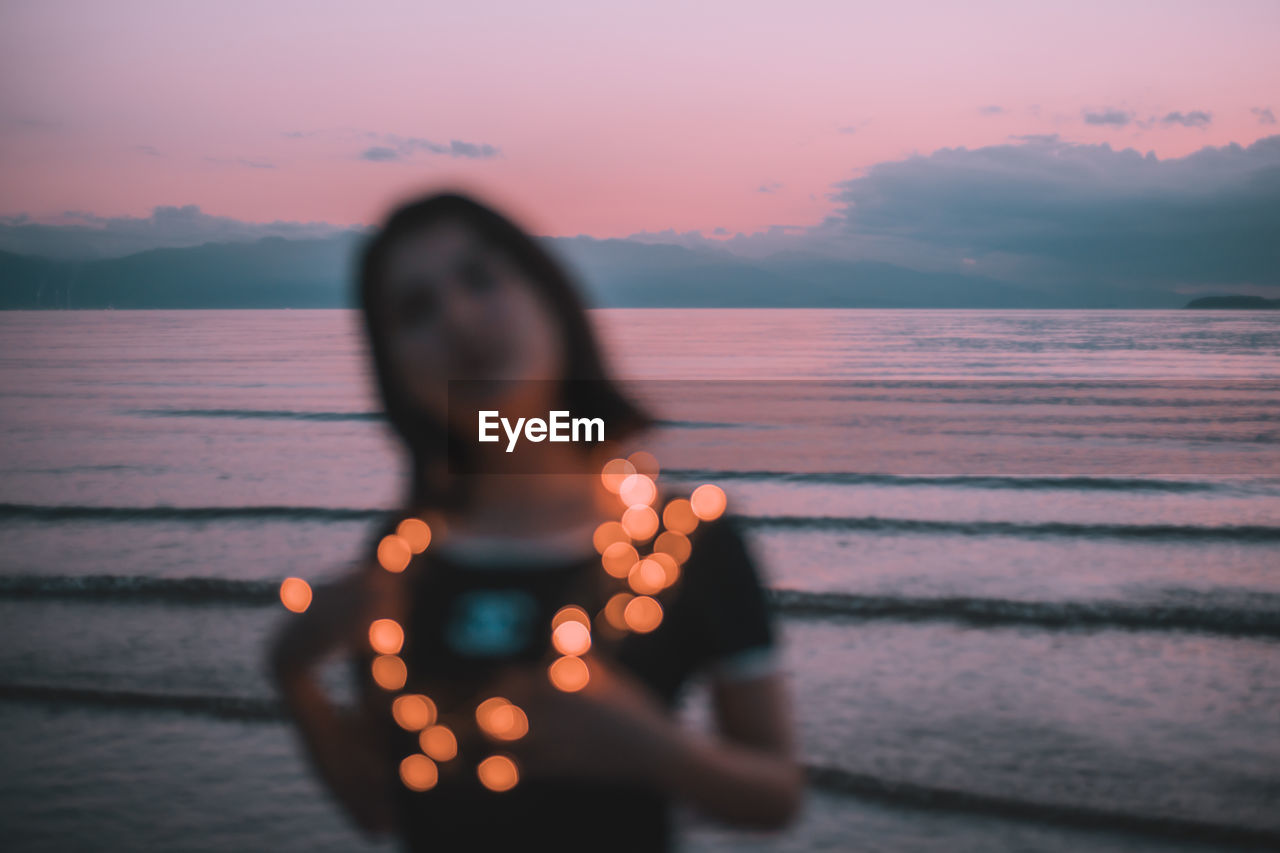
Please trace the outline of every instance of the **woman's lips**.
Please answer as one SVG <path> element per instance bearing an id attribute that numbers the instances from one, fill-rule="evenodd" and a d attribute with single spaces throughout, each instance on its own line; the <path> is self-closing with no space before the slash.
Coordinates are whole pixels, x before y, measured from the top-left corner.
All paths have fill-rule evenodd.
<path id="1" fill-rule="evenodd" d="M 463 351 L 458 353 L 454 361 L 455 374 L 462 378 L 479 379 L 494 379 L 501 378 L 502 370 L 508 362 L 505 352 L 496 347 L 491 347 L 480 350 Z"/>

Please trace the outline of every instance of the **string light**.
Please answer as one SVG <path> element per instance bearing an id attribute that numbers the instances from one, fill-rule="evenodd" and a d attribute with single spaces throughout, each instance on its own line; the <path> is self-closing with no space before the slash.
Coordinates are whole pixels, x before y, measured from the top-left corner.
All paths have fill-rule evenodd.
<path id="1" fill-rule="evenodd" d="M 433 788 L 438 780 L 438 770 L 436 764 L 425 755 L 415 753 L 404 758 L 400 765 L 400 778 L 405 785 L 412 790 L 421 792 Z"/>
<path id="2" fill-rule="evenodd" d="M 517 784 L 519 776 L 517 768 L 513 760 L 505 755 L 493 755 L 481 761 L 477 767 L 477 775 L 482 784 L 488 789 L 498 792 L 509 790 Z"/>
<path id="3" fill-rule="evenodd" d="M 370 626 L 369 631 L 370 644 L 374 650 L 384 655 L 395 655 L 400 652 L 404 641 L 404 632 L 400 625 L 392 619 L 376 619 Z"/>
<path id="4" fill-rule="evenodd" d="M 424 695 L 418 694 L 406 694 L 398 697 L 393 701 L 392 707 L 393 717 L 399 726 L 408 731 L 419 731 L 434 723 L 437 717 L 437 710 L 434 702 Z"/>
<path id="5" fill-rule="evenodd" d="M 699 485 L 687 498 L 672 498 L 658 511 L 658 460 L 647 451 L 636 451 L 626 458 L 611 459 L 601 468 L 601 485 L 621 501 L 620 518 L 597 525 L 591 538 L 605 574 L 616 587 L 595 619 L 609 637 L 651 633 L 661 625 L 665 612 L 657 596 L 677 583 L 692 550 L 691 536 L 700 523 L 720 518 L 728 504 L 723 490 L 712 484 Z M 371 665 L 372 680 L 387 692 L 397 693 L 391 703 L 392 718 L 402 730 L 417 733 L 419 750 L 401 759 L 398 776 L 411 791 L 424 792 L 435 788 L 441 779 L 439 764 L 455 761 L 460 743 L 454 727 L 466 717 L 451 709 L 444 725 L 436 701 L 422 693 L 403 692 L 411 679 L 401 654 L 406 642 L 405 630 L 394 618 L 374 618 L 368 629 L 369 647 L 376 653 Z M 589 685 L 592 675 L 585 658 L 594 646 L 593 620 L 582 606 L 568 603 L 557 611 L 550 623 L 550 643 L 555 655 L 547 668 L 549 682 L 558 690 L 576 693 Z M 432 526 L 419 517 L 408 517 L 398 522 L 394 533 L 381 537 L 376 549 L 376 562 L 385 571 L 400 576 L 431 545 Z M 530 726 L 524 710 L 504 697 L 492 695 L 476 704 L 473 715 L 478 731 L 494 742 L 512 743 L 526 736 Z M 488 790 L 501 793 L 517 786 L 521 773 L 512 755 L 490 754 L 476 765 L 476 779 Z M 289 577 L 280 584 L 280 602 L 291 612 L 304 613 L 312 602 L 312 588 L 303 578 Z"/>
<path id="6" fill-rule="evenodd" d="M 566 655 L 555 659 L 548 669 L 548 673 L 551 683 L 558 689 L 564 692 L 576 692 L 582 689 L 588 684 L 590 677 L 589 669 L 581 657 Z"/>
<path id="7" fill-rule="evenodd" d="M 441 762 L 452 760 L 457 754 L 458 748 L 456 736 L 447 725 L 437 724 L 428 727 L 419 734 L 419 743 L 422 750 L 428 757 Z"/>
<path id="8" fill-rule="evenodd" d="M 280 597 L 283 604 L 288 610 L 297 613 L 302 613 L 308 609 L 312 600 L 312 591 L 310 586 L 305 580 L 295 577 L 287 577 L 282 583 L 280 589 Z"/>

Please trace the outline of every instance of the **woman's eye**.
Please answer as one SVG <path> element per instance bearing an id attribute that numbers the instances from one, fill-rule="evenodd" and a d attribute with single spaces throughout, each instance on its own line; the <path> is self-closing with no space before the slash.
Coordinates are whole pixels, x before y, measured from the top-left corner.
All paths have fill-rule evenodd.
<path id="1" fill-rule="evenodd" d="M 435 299 L 426 293 L 418 292 L 400 302 L 398 321 L 403 325 L 409 325 L 423 322 L 431 318 L 437 307 Z"/>

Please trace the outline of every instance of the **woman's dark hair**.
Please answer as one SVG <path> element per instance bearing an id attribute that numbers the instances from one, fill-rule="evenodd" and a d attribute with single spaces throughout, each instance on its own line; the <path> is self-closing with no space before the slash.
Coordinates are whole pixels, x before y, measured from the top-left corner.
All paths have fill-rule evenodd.
<path id="1" fill-rule="evenodd" d="M 579 292 L 563 267 L 530 235 L 501 213 L 463 193 L 447 191 L 425 196 L 397 207 L 364 246 L 359 259 L 358 299 L 373 360 L 377 384 L 388 421 L 408 449 L 413 469 L 406 506 L 422 510 L 466 501 L 465 477 L 444 483 L 426 473 L 465 470 L 467 461 L 457 458 L 463 444 L 452 440 L 447 426 L 412 402 L 402 377 L 395 375 L 381 323 L 388 249 L 398 240 L 413 236 L 427 226 L 446 222 L 459 224 L 471 231 L 483 243 L 502 252 L 523 272 L 560 325 L 566 369 L 561 386 L 560 409 L 605 419 L 612 440 L 625 437 L 653 424 L 648 414 L 628 397 L 607 374 Z"/>

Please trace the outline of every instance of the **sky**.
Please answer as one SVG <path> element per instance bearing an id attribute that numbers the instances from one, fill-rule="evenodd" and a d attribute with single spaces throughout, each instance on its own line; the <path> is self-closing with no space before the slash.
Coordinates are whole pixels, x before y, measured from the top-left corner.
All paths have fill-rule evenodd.
<path id="1" fill-rule="evenodd" d="M 1203 149 L 1250 145 L 1280 131 L 1280 65 L 1275 48 L 1280 2 L 865 3 L 567 2 L 459 4 L 313 2 L 9 2 L 0 7 L 0 216 L 42 222 L 149 219 L 158 208 L 196 208 L 206 217 L 249 223 L 372 224 L 398 199 L 445 184 L 472 189 L 504 205 L 538 234 L 607 237 L 663 233 L 713 239 L 866 223 L 865 208 L 888 192 L 929 192 L 930 185 L 902 188 L 903 163 L 938 167 L 981 151 L 1066 151 L 1104 158 L 1128 148 L 1167 165 Z M 966 246 L 961 262 L 978 263 L 1001 247 Z M 885 208 L 921 212 L 899 196 Z"/>

